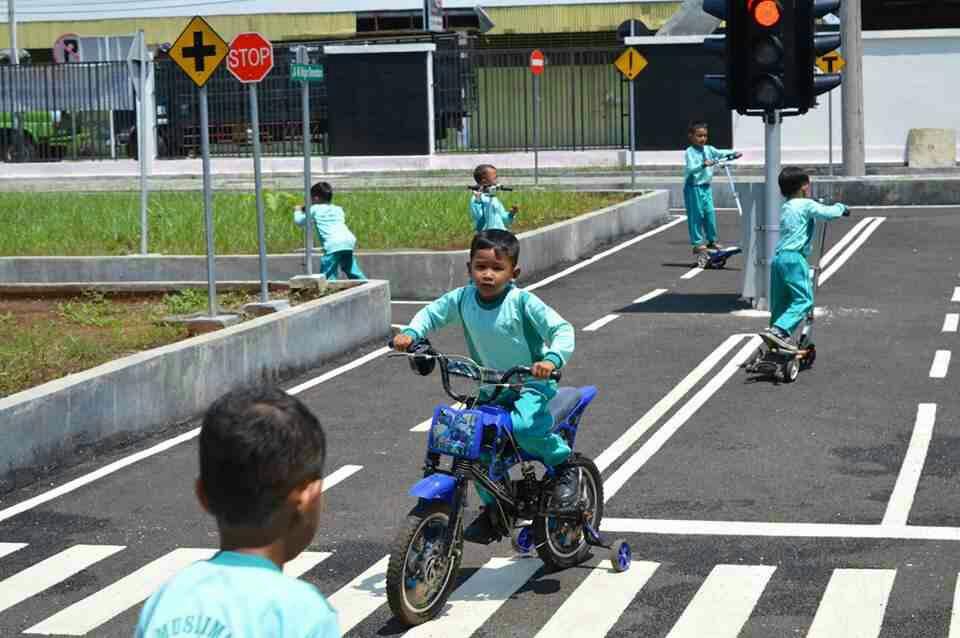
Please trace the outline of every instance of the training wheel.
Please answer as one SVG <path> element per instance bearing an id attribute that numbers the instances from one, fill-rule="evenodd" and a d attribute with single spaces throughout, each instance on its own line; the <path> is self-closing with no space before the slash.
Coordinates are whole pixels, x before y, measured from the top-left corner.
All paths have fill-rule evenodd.
<path id="1" fill-rule="evenodd" d="M 613 569 L 617 572 L 624 572 L 630 567 L 632 560 L 632 553 L 629 544 L 623 539 L 616 539 L 611 545 L 610 554 L 610 558 Z"/>
<path id="2" fill-rule="evenodd" d="M 789 383 L 795 381 L 798 376 L 800 368 L 800 362 L 795 356 L 786 362 L 783 366 L 783 377 L 785 382 Z"/>
<path id="3" fill-rule="evenodd" d="M 534 547 L 534 540 L 531 526 L 525 526 L 511 534 L 511 544 L 515 552 L 522 555 L 530 554 Z"/>
<path id="4" fill-rule="evenodd" d="M 816 359 L 816 352 L 815 345 L 811 343 L 806 348 L 807 353 L 802 363 L 802 369 L 808 369 L 812 368 Z"/>

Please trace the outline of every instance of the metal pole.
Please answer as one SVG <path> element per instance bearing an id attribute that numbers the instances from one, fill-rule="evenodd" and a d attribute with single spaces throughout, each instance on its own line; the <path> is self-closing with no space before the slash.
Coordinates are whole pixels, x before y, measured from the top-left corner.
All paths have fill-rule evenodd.
<path id="1" fill-rule="evenodd" d="M 534 184 L 538 186 L 539 180 L 539 159 L 538 155 L 539 151 L 540 113 L 540 75 L 534 75 L 533 82 L 533 99 L 534 103 L 533 128 L 534 160 Z"/>
<path id="2" fill-rule="evenodd" d="M 828 93 L 828 166 L 829 176 L 831 177 L 829 190 L 831 201 L 832 203 L 834 186 L 832 179 L 834 175 L 833 156 L 833 108 L 832 91 Z"/>
<path id="3" fill-rule="evenodd" d="M 216 279 L 214 253 L 213 207 L 211 181 L 209 150 L 209 120 L 207 90 L 205 85 L 199 91 L 200 128 L 202 163 L 203 195 L 207 259 L 208 287 L 208 315 L 215 318 L 219 313 L 216 295 Z"/>
<path id="4" fill-rule="evenodd" d="M 629 82 L 629 99 L 630 103 L 629 110 L 630 146 L 631 180 L 631 189 L 636 187 L 635 151 L 636 139 L 635 86 L 635 82 L 632 78 Z M 635 36 L 635 21 L 630 19 L 630 35 Z"/>
<path id="5" fill-rule="evenodd" d="M 842 76 L 842 140 L 843 174 L 850 176 L 865 176 L 863 93 L 862 60 L 863 53 L 862 32 L 862 11 L 861 2 L 841 2 L 841 22 L 843 49 L 845 64 Z"/>
<path id="6" fill-rule="evenodd" d="M 8 0 L 8 24 L 11 53 L 11 65 L 19 66 L 19 56 L 17 34 L 17 27 L 15 5 L 15 0 Z M 17 111 L 17 103 L 15 99 L 11 101 L 11 112 L 13 128 L 17 131 L 16 140 L 17 157 L 22 158 L 24 153 L 22 121 Z M 17 86 L 19 81 L 15 78 L 13 82 L 13 86 Z"/>
<path id="7" fill-rule="evenodd" d="M 763 251 L 762 285 L 760 288 L 765 309 L 769 309 L 771 266 L 779 240 L 781 195 L 778 182 L 781 160 L 781 127 L 782 119 L 779 111 L 766 113 L 764 117 L 765 142 L 765 212 L 761 230 L 764 234 Z"/>
<path id="8" fill-rule="evenodd" d="M 307 216 L 305 227 L 305 272 L 308 276 L 313 274 L 313 233 L 310 214 L 311 200 L 310 192 L 311 188 L 311 165 L 312 145 L 310 125 L 310 104 L 309 83 L 304 79 L 302 86 L 303 145 L 304 163 L 304 211 Z M 297 55 L 298 63 L 308 64 L 308 53 L 306 47 L 302 46 L 298 48 Z"/>
<path id="9" fill-rule="evenodd" d="M 253 151 L 256 207 L 257 211 L 257 224 L 259 259 L 261 285 L 260 290 L 261 303 L 269 302 L 267 271 L 267 261 L 265 231 L 265 215 L 262 191 L 260 131 L 259 123 L 257 83 L 248 84 L 252 128 L 253 134 Z"/>
<path id="10" fill-rule="evenodd" d="M 140 55 L 139 92 L 140 99 L 139 105 L 137 133 L 138 141 L 138 154 L 140 174 L 140 192 L 141 254 L 148 254 L 148 191 L 147 168 L 147 118 L 146 114 L 147 104 L 146 96 L 147 60 L 148 53 L 145 41 L 145 33 L 141 28 L 138 32 Z"/>

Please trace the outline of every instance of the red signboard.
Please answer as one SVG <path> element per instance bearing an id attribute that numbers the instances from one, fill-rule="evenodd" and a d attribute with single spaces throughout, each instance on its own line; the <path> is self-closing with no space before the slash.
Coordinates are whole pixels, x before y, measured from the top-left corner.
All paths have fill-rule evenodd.
<path id="1" fill-rule="evenodd" d="M 538 49 L 532 52 L 530 56 L 530 70 L 533 75 L 541 75 L 544 69 L 545 62 L 543 53 Z"/>
<path id="2" fill-rule="evenodd" d="M 269 40 L 257 32 L 240 33 L 231 41 L 227 58 L 228 71 L 242 83 L 258 83 L 272 70 L 274 64 L 273 47 Z"/>

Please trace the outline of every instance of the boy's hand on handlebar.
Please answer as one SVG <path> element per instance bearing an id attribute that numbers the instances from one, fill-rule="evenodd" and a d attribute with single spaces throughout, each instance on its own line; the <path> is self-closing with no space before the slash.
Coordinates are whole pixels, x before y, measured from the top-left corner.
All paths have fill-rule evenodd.
<path id="1" fill-rule="evenodd" d="M 414 339 L 409 335 L 400 333 L 394 337 L 391 343 L 392 348 L 397 351 L 406 352 L 414 342 Z"/>
<path id="2" fill-rule="evenodd" d="M 515 216 L 520 212 L 520 210 L 519 206 L 515 205 L 510 208 L 510 212 Z"/>
<path id="3" fill-rule="evenodd" d="M 845 207 L 844 211 L 842 214 L 842 216 L 846 217 L 850 217 L 851 215 L 851 211 L 849 207 Z"/>
<path id="4" fill-rule="evenodd" d="M 715 165 L 717 162 L 714 160 L 712 160 L 708 159 L 704 161 L 704 166 L 708 166 L 707 167 Z"/>
<path id="5" fill-rule="evenodd" d="M 531 371 L 533 376 L 540 379 L 549 379 L 551 374 L 553 373 L 556 367 L 551 361 L 541 361 L 533 364 Z"/>

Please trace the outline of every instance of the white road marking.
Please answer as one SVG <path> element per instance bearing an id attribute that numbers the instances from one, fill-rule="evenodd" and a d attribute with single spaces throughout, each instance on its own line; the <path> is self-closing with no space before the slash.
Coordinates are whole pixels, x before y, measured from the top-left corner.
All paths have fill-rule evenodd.
<path id="1" fill-rule="evenodd" d="M 391 303 L 401 305 L 428 305 L 431 301 L 424 301 L 402 300 L 392 300 Z"/>
<path id="2" fill-rule="evenodd" d="M 0 543 L 0 558 L 15 552 L 25 547 L 27 547 L 28 543 Z"/>
<path id="3" fill-rule="evenodd" d="M 951 351 L 945 350 L 937 350 L 929 372 L 930 378 L 946 378 L 951 358 Z"/>
<path id="4" fill-rule="evenodd" d="M 594 460 L 595 464 L 601 472 L 605 470 L 631 446 L 638 440 L 679 401 L 747 335 L 734 335 L 729 337 L 689 373 L 666 395 L 662 398 L 636 422 Z"/>
<path id="5" fill-rule="evenodd" d="M 619 318 L 621 315 L 613 314 L 609 314 L 593 322 L 586 326 L 581 330 L 584 332 L 591 332 L 596 331 L 600 328 L 609 323 Z"/>
<path id="6" fill-rule="evenodd" d="M 15 574 L 0 582 L 0 612 L 4 611 L 35 595 L 36 595 L 86 569 L 92 565 L 124 549 L 124 546 L 104 545 L 86 545 L 80 544 L 71 547 Z"/>
<path id="7" fill-rule="evenodd" d="M 960 542 L 960 527 L 917 526 L 907 525 L 898 526 L 869 524 L 780 523 L 732 521 L 651 519 L 605 518 L 601 522 L 601 531 L 613 533 L 627 533 L 669 535 L 789 538 L 832 538 L 949 541 Z"/>
<path id="8" fill-rule="evenodd" d="M 933 431 L 937 406 L 932 403 L 923 403 L 918 406 L 914 429 L 901 469 L 882 521 L 882 525 L 906 525 L 911 507 L 918 487 Z"/>
<path id="9" fill-rule="evenodd" d="M 712 638 L 736 638 L 747 621 L 776 567 L 760 565 L 716 565 L 708 576 L 667 636 L 667 638 L 701 638 L 708 635 Z"/>
<path id="10" fill-rule="evenodd" d="M 341 634 L 345 634 L 387 601 L 386 594 L 386 573 L 389 561 L 389 556 L 385 556 L 328 598 L 328 602 L 338 613 L 338 621 Z"/>
<path id="11" fill-rule="evenodd" d="M 144 566 L 136 571 L 53 615 L 23 632 L 29 634 L 83 636 L 118 615 L 142 602 L 178 572 L 192 563 L 210 558 L 218 551 L 213 549 L 178 548 Z"/>
<path id="12" fill-rule="evenodd" d="M 524 289 L 532 291 L 568 275 L 611 255 L 627 248 L 641 241 L 665 231 L 677 225 L 686 220 L 686 216 L 681 216 L 665 224 L 615 246 L 563 270 L 540 281 L 530 285 Z"/>
<path id="13" fill-rule="evenodd" d="M 300 554 L 294 559 L 286 563 L 283 570 L 285 575 L 296 578 L 299 577 L 307 572 L 317 565 L 331 556 L 331 552 L 319 552 L 305 551 Z"/>
<path id="14" fill-rule="evenodd" d="M 959 573 L 955 587 L 948 638 L 960 638 L 960 575 Z"/>
<path id="15" fill-rule="evenodd" d="M 291 395 L 296 395 L 301 393 L 360 366 L 370 361 L 390 352 L 390 348 L 385 346 L 364 355 L 353 361 L 296 386 L 286 391 Z"/>
<path id="16" fill-rule="evenodd" d="M 633 301 L 634 304 L 638 304 L 647 302 L 663 294 L 668 292 L 668 289 L 661 289 L 656 289 L 638 298 Z"/>
<path id="17" fill-rule="evenodd" d="M 951 299 L 952 302 L 960 302 L 960 286 L 956 287 L 955 287 L 952 298 Z"/>
<path id="18" fill-rule="evenodd" d="M 835 569 L 832 575 L 806 638 L 876 638 L 880 633 L 889 595 L 893 585 L 896 571 L 883 569 Z"/>
<path id="19" fill-rule="evenodd" d="M 325 492 L 352 475 L 361 470 L 364 466 L 356 465 L 344 465 L 332 473 L 324 477 L 322 491 Z"/>
<path id="20" fill-rule="evenodd" d="M 603 638 L 609 632 L 637 594 L 652 576 L 660 564 L 653 562 L 639 561 L 633 563 L 625 573 L 618 573 L 607 567 L 596 567 L 567 599 L 534 638 L 552 638 L 571 634 L 571 628 L 576 627 L 576 638 Z"/>
<path id="21" fill-rule="evenodd" d="M 680 277 L 685 280 L 694 278 L 705 270 L 697 266 L 686 272 L 686 273 Z"/>
<path id="22" fill-rule="evenodd" d="M 604 500 L 607 501 L 634 475 L 723 385 L 731 377 L 739 371 L 739 367 L 757 348 L 761 340 L 759 336 L 752 336 L 748 341 L 717 375 L 711 379 L 686 403 L 669 419 L 629 458 L 604 482 Z"/>
<path id="23" fill-rule="evenodd" d="M 405 638 L 447 638 L 453 636 L 470 636 L 544 565 L 538 558 L 492 558 L 449 596 L 447 609 L 433 620 L 412 629 L 404 634 Z"/>
<path id="24" fill-rule="evenodd" d="M 956 313 L 950 313 L 945 316 L 943 325 L 942 332 L 957 332 L 960 325 L 960 314 Z"/>
<path id="25" fill-rule="evenodd" d="M 424 432 L 429 431 L 432 421 L 432 415 L 431 417 L 418 424 L 409 430 L 412 432 Z M 466 406 L 462 403 L 458 402 L 454 402 L 451 407 L 456 410 L 461 410 Z"/>
<path id="26" fill-rule="evenodd" d="M 848 259 L 863 245 L 872 234 L 886 219 L 885 217 L 876 217 L 864 230 L 849 247 L 830 264 L 831 265 L 821 272 L 818 285 L 822 285 L 845 264 Z"/>
<path id="27" fill-rule="evenodd" d="M 821 263 L 821 267 L 825 268 L 842 249 L 855 238 L 862 228 L 874 220 L 874 217 L 865 217 L 857 222 L 845 235 L 824 254 Z"/>

